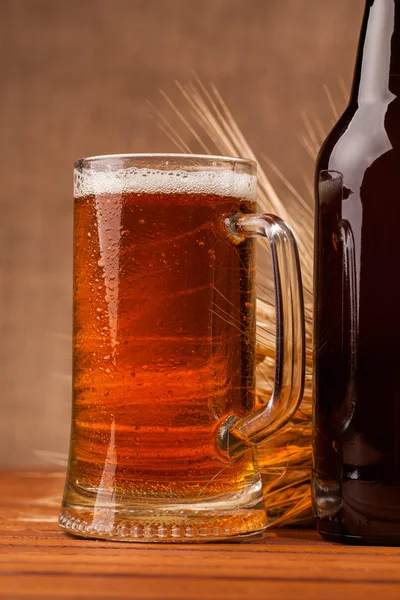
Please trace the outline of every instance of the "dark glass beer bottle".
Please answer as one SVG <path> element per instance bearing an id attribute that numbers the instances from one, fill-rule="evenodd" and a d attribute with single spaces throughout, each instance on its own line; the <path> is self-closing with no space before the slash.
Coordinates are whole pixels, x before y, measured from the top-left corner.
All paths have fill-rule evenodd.
<path id="1" fill-rule="evenodd" d="M 328 137 L 319 155 L 316 178 L 315 281 L 314 394 L 315 399 L 313 497 L 318 529 L 324 537 L 336 541 L 381 544 L 400 544 L 400 209 L 400 0 L 367 0 L 351 97 L 348 107 Z"/>

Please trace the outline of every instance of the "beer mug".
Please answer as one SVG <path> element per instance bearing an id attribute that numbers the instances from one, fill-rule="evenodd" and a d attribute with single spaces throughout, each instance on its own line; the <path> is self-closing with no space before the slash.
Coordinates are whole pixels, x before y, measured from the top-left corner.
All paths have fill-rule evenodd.
<path id="1" fill-rule="evenodd" d="M 276 216 L 256 214 L 256 163 L 236 158 L 185 155 L 112 155 L 81 159 L 75 164 L 74 261 L 73 410 L 69 464 L 59 524 L 65 531 L 85 537 L 132 541 L 210 541 L 261 532 L 267 525 L 261 478 L 254 456 L 254 447 L 291 419 L 302 397 L 304 371 L 304 324 L 302 286 L 296 242 L 289 227 Z M 272 251 L 276 305 L 276 367 L 273 394 L 265 405 L 257 404 L 255 394 L 255 237 L 266 237 Z"/>

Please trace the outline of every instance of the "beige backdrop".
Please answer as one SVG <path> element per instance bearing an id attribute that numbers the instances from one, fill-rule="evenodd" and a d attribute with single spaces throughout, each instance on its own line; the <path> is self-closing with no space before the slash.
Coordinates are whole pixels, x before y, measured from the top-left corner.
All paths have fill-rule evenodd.
<path id="1" fill-rule="evenodd" d="M 169 111 L 158 90 L 162 88 L 178 99 L 173 80 L 189 81 L 193 72 L 216 83 L 257 154 L 267 153 L 294 184 L 306 191 L 304 180 L 312 178 L 312 164 L 301 144 L 305 117 L 318 117 L 327 127 L 333 112 L 323 86 L 328 85 L 338 111 L 346 103 L 344 89 L 350 82 L 364 0 L 0 0 L 0 115 L 1 280 L 0 315 L 2 337 L 0 349 L 1 385 L 0 464 L 13 466 L 43 463 L 42 451 L 66 453 L 68 447 L 71 381 L 70 376 L 72 203 L 71 198 L 72 162 L 79 156 L 119 152 L 174 151 L 174 147 L 149 117 L 148 99 L 161 111 Z"/>

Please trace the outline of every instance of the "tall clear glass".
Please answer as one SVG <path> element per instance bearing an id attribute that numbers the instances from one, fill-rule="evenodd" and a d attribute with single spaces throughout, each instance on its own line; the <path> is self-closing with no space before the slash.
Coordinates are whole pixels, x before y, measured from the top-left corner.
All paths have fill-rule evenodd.
<path id="1" fill-rule="evenodd" d="M 60 521 L 62 529 L 81 536 L 131 541 L 186 541 L 220 539 L 263 531 L 267 523 L 260 476 L 253 455 L 253 447 L 284 424 L 292 416 L 302 398 L 304 365 L 304 324 L 302 290 L 297 249 L 292 232 L 278 217 L 256 214 L 256 166 L 254 162 L 235 158 L 185 155 L 111 155 L 79 160 L 75 166 L 74 332 L 74 393 L 70 457 Z M 272 251 L 276 288 L 277 334 L 277 359 L 274 391 L 267 406 L 255 407 L 255 236 L 267 237 Z"/>

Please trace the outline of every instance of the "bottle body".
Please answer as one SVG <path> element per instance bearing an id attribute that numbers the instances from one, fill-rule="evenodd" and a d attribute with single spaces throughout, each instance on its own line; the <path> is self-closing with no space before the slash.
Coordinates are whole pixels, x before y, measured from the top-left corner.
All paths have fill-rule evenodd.
<path id="1" fill-rule="evenodd" d="M 316 177 L 315 266 L 314 395 L 315 400 L 313 498 L 318 530 L 327 538 L 339 541 L 384 544 L 400 544 L 400 230 L 400 106 L 393 69 L 397 41 L 396 30 L 400 9 L 395 1 L 368 0 L 353 91 L 349 107 L 326 141 L 318 160 Z"/>

